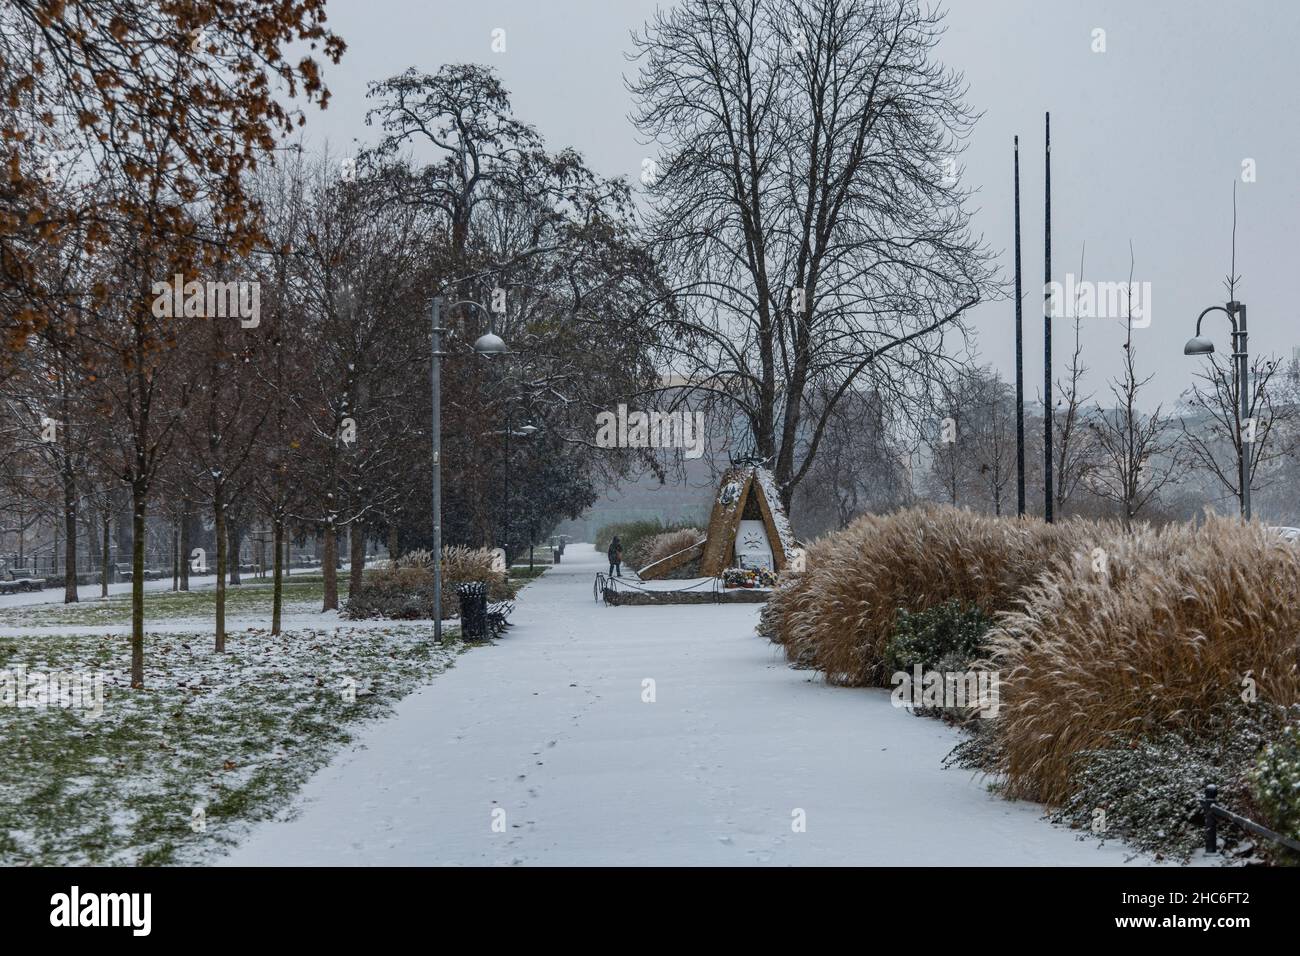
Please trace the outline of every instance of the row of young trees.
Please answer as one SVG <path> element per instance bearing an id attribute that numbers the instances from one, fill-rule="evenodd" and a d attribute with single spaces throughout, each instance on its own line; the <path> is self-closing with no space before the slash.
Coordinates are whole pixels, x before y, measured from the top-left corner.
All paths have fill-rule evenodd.
<path id="1" fill-rule="evenodd" d="M 446 318 L 443 429 L 445 538 L 448 542 L 519 547 L 588 505 L 605 479 L 628 468 L 632 454 L 593 448 L 594 412 L 653 385 L 654 321 L 665 297 L 657 266 L 637 236 L 628 187 L 596 176 L 573 151 L 549 152 L 539 133 L 513 116 L 506 92 L 490 70 L 448 65 L 432 76 L 411 71 L 371 86 L 379 142 L 355 155 L 306 154 L 285 139 L 303 117 L 277 102 L 271 90 L 321 103 L 329 97 L 314 57 L 290 65 L 282 46 L 298 39 L 337 62 L 344 44 L 323 28 L 323 2 L 282 5 L 265 0 L 157 6 L 125 0 L 22 1 L 4 11 L 2 137 L 7 172 L 0 198 L 4 354 L 0 391 L 6 413 L 0 444 L 11 491 L 57 501 L 64 533 L 65 600 L 77 600 L 77 554 L 86 546 L 86 512 L 104 522 L 93 547 L 107 551 L 109 517 L 121 503 L 129 506 L 132 553 L 132 683 L 143 685 L 145 540 L 150 515 L 166 515 L 187 538 L 197 516 L 211 528 L 217 581 L 214 646 L 224 649 L 226 569 L 245 529 L 269 527 L 275 564 L 273 630 L 279 629 L 281 568 L 287 534 L 321 535 L 326 608 L 338 607 L 338 547 L 346 531 L 353 589 L 362 581 L 366 542 L 382 538 L 394 552 L 430 541 L 430 299 L 439 294 L 454 304 Z M 469 346 L 489 325 L 510 344 L 510 353 L 486 361 Z M 508 433 L 527 421 L 531 437 L 510 444 Z"/>

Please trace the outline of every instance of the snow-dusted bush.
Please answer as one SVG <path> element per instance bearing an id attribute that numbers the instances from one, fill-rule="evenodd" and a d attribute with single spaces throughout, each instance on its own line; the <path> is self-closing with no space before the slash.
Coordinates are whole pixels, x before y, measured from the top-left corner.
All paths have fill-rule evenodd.
<path id="1" fill-rule="evenodd" d="M 348 601 L 343 612 L 347 618 L 432 619 L 434 611 L 432 552 L 425 550 L 408 552 L 389 566 L 372 569 L 365 576 L 357 596 Z M 489 600 L 503 600 L 513 594 L 504 574 L 492 569 L 493 553 L 490 549 L 473 549 L 462 546 L 448 546 L 443 549 L 442 576 L 442 605 L 444 618 L 460 614 L 456 585 L 467 581 L 481 581 L 489 584 Z"/>
<path id="2" fill-rule="evenodd" d="M 1139 849 L 1185 860 L 1203 843 L 1203 817 L 1201 801 L 1207 782 L 1218 787 L 1217 803 L 1251 818 L 1259 801 L 1252 799 L 1247 775 L 1261 749 L 1281 733 L 1286 710 L 1266 704 L 1246 705 L 1239 703 L 1218 709 L 1210 715 L 1201 734 L 1165 733 L 1130 741 L 1121 735 L 1113 736 L 1106 748 L 1078 752 L 1073 758 L 1070 781 L 1071 795 L 1053 815 L 1053 820 L 1096 833 L 1100 837 L 1116 837 Z M 1232 826 L 1220 826 L 1221 846 L 1227 852 L 1249 835 Z"/>
<path id="3" fill-rule="evenodd" d="M 1300 701 L 1300 551 L 1261 525 L 1213 515 L 1199 525 L 1181 524 L 1114 536 L 1088 560 L 1056 563 L 1048 574 L 1022 592 L 1023 607 L 1003 614 L 989 636 L 990 666 L 1000 671 L 1002 765 L 1010 795 L 1060 805 L 1070 798 L 1075 755 L 1174 732 L 1188 739 L 1206 739 L 1219 707 L 1242 697 L 1285 707 Z"/>
<path id="4" fill-rule="evenodd" d="M 1266 824 L 1276 831 L 1290 838 L 1300 840 L 1300 722 L 1291 722 L 1266 746 L 1248 776 L 1252 796 L 1264 815 Z"/>
<path id="5" fill-rule="evenodd" d="M 958 601 L 950 601 L 919 612 L 900 610 L 886 648 L 886 667 L 891 672 L 910 671 L 919 664 L 923 670 L 965 671 L 980 654 L 982 643 L 993 621 L 976 606 L 965 607 Z"/>
<path id="6" fill-rule="evenodd" d="M 1115 527 L 1075 519 L 1050 525 L 1035 519 L 1000 518 L 944 506 L 925 506 L 883 515 L 864 515 L 844 530 L 815 541 L 807 551 L 805 574 L 785 576 L 763 612 L 761 632 L 784 647 L 788 660 L 823 671 L 829 683 L 884 686 L 888 680 L 884 653 L 900 610 L 919 612 L 953 600 L 989 616 L 1015 606 L 1025 588 L 1055 563 L 1074 561 L 1075 551 L 1090 549 L 1097 537 L 1115 533 Z"/>

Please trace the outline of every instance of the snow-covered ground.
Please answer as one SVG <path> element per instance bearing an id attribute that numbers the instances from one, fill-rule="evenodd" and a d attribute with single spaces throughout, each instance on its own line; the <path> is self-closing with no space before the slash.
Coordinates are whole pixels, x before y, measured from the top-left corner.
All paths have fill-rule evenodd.
<path id="1" fill-rule="evenodd" d="M 592 601 L 591 577 L 608 563 L 588 545 L 570 545 L 564 560 L 521 594 L 512 629 L 500 643 L 461 657 L 445 676 L 400 701 L 392 718 L 374 723 L 303 788 L 295 818 L 260 825 L 224 862 L 237 865 L 439 864 L 664 865 L 790 864 L 981 865 L 1122 864 L 1130 853 L 1115 843 L 1102 845 L 1044 821 L 1037 805 L 1004 802 L 968 773 L 940 767 L 958 734 L 941 723 L 892 708 L 888 691 L 831 688 L 807 672 L 788 669 L 776 649 L 754 634 L 758 606 L 605 607 Z"/>
<path id="2" fill-rule="evenodd" d="M 0 595 L 0 608 L 57 603 L 63 603 L 64 587 L 60 585 L 41 590 Z M 96 583 L 78 586 L 78 598 L 82 603 L 100 600 L 101 585 Z M 190 586 L 192 590 L 215 587 L 215 575 L 190 575 Z M 170 577 L 164 579 L 144 581 L 144 591 L 170 591 L 172 582 Z M 109 596 L 126 595 L 132 591 L 130 581 L 109 584 Z M 261 579 L 250 578 L 250 583 L 261 583 Z"/>

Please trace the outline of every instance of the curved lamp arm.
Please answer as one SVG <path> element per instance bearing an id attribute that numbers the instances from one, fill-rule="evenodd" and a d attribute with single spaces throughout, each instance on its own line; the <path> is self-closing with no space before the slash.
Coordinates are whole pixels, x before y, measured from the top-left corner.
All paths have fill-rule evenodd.
<path id="1" fill-rule="evenodd" d="M 1201 332 L 1202 322 L 1205 316 L 1210 313 L 1215 311 L 1222 312 L 1227 315 L 1232 325 L 1234 335 L 1238 333 L 1238 325 L 1235 313 L 1224 306 L 1215 305 L 1207 308 L 1201 312 L 1197 319 L 1196 326 L 1196 336 L 1200 338 Z"/>
<path id="2" fill-rule="evenodd" d="M 508 350 L 504 341 L 494 333 L 493 313 L 481 303 L 475 300 L 460 300 L 449 303 L 441 301 L 438 308 L 450 310 L 462 306 L 472 306 L 480 310 L 487 316 L 489 324 L 489 331 L 474 342 L 473 351 L 486 358 L 497 354 L 506 354 Z M 439 331 L 446 331 L 440 327 Z"/>

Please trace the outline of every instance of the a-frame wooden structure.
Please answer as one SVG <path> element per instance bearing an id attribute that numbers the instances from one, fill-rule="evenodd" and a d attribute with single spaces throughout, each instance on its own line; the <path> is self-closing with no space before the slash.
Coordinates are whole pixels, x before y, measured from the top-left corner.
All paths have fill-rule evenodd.
<path id="1" fill-rule="evenodd" d="M 698 558 L 700 577 L 715 577 L 736 564 L 737 536 L 742 520 L 760 523 L 771 553 L 772 569 L 779 572 L 787 567 L 795 544 L 788 519 L 778 497 L 774 480 L 766 469 L 751 464 L 731 467 L 722 477 L 714 502 L 705 538 L 640 570 L 639 575 L 644 581 L 660 578 Z"/>

